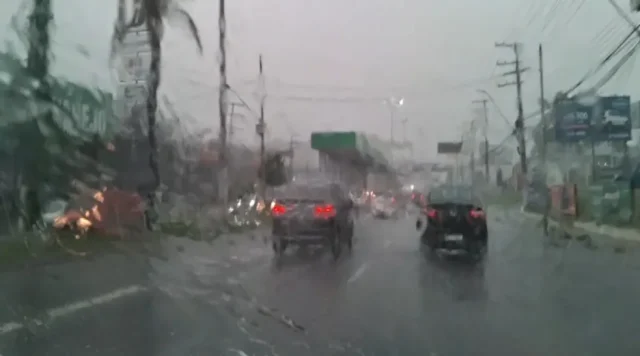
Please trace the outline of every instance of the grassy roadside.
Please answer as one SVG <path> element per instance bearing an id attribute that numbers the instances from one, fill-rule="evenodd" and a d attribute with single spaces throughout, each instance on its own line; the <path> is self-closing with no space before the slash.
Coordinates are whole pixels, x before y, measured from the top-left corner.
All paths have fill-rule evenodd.
<path id="1" fill-rule="evenodd" d="M 113 242 L 113 241 L 102 238 L 92 237 L 91 236 L 78 239 L 66 236 L 44 243 L 40 237 L 23 235 L 0 241 L 0 270 L 6 270 L 15 267 L 22 267 L 34 264 L 69 262 L 76 260 L 83 260 L 94 257 L 99 254 L 118 251 Z"/>
<path id="2" fill-rule="evenodd" d="M 174 221 L 159 224 L 159 231 L 152 233 L 144 232 L 136 233 L 133 238 L 117 238 L 90 233 L 80 238 L 75 238 L 74 234 L 70 232 L 58 233 L 58 238 L 51 238 L 49 242 L 44 242 L 41 237 L 35 234 L 24 234 L 0 240 L 0 271 L 9 270 L 34 265 L 64 263 L 78 261 L 85 261 L 104 254 L 122 253 L 149 243 L 171 237 L 182 238 L 197 241 L 213 242 L 225 234 L 235 234 L 255 230 L 257 226 L 231 226 L 221 221 L 207 226 L 202 226 L 194 221 Z M 261 217 L 262 226 L 269 223 L 267 218 Z"/>

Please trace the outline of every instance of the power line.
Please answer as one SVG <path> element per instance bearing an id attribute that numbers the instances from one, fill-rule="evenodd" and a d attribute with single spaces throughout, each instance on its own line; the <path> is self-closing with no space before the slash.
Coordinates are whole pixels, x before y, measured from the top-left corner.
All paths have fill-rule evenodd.
<path id="1" fill-rule="evenodd" d="M 586 1 L 584 0 L 573 0 L 569 3 L 565 0 L 563 1 L 557 1 L 555 5 L 555 10 L 552 11 L 554 15 L 551 18 L 545 26 L 542 31 L 543 36 L 540 40 L 540 42 L 546 42 L 545 39 L 549 37 L 558 32 L 558 30 L 562 30 L 562 33 L 567 33 L 566 29 L 570 23 L 576 16 L 581 7 L 579 1 Z M 559 17 L 563 20 L 558 20 L 558 13 L 563 12 L 567 12 L 563 10 L 570 11 L 566 16 Z M 559 37 L 554 35 L 553 39 L 557 39 Z M 559 9 L 562 4 L 562 11 Z"/>
<path id="2" fill-rule="evenodd" d="M 565 92 L 568 93 L 572 92 L 598 72 L 628 44 L 631 38 L 635 33 L 639 26 L 636 26 L 633 30 L 628 33 L 622 41 L 602 60 L 591 70 L 584 75 L 581 79 L 568 90 Z"/>
<path id="3" fill-rule="evenodd" d="M 631 58 L 634 58 L 640 45 L 640 41 L 636 40 L 636 42 L 631 49 L 630 48 L 607 73 L 604 77 L 599 80 L 589 91 L 596 91 L 606 84 L 617 74 L 620 69 L 626 65 Z"/>
<path id="4" fill-rule="evenodd" d="M 545 18 L 544 24 L 541 32 L 544 33 L 548 27 L 555 19 L 557 15 L 557 11 L 559 6 L 562 2 L 559 0 L 554 0 L 554 2 L 549 11 L 546 13 Z"/>
<path id="5" fill-rule="evenodd" d="M 401 92 L 404 96 L 413 94 L 422 96 L 426 92 L 433 91 L 431 90 L 420 90 L 419 88 L 403 87 L 374 88 L 362 86 L 335 85 L 311 83 L 291 83 L 275 78 L 269 81 L 276 87 L 289 87 L 293 89 L 323 90 L 332 91 L 338 91 L 368 93 L 377 91 L 382 92 Z M 481 77 L 448 85 L 440 85 L 439 92 L 450 90 L 457 90 L 477 87 L 480 84 L 493 81 L 501 77 L 502 76 L 493 74 L 486 77 Z M 382 97 L 387 98 L 389 95 L 381 96 Z"/>

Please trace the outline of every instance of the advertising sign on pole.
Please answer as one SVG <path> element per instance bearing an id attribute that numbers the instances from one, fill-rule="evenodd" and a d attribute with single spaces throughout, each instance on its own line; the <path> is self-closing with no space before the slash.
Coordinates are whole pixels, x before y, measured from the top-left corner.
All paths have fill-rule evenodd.
<path id="1" fill-rule="evenodd" d="M 122 65 L 119 69 L 119 79 L 120 83 L 128 83 L 146 80 L 148 75 L 151 61 L 151 52 L 139 52 L 137 53 L 122 54 Z"/>
<path id="2" fill-rule="evenodd" d="M 78 128 L 85 134 L 96 134 L 102 136 L 108 133 L 109 128 L 109 124 L 114 122 L 111 118 L 113 114 L 113 96 L 109 93 L 99 91 L 95 91 L 77 84 L 68 82 L 53 82 L 51 87 L 52 91 L 52 98 L 61 109 L 54 109 L 54 118 L 67 133 L 74 134 Z"/>
<path id="3" fill-rule="evenodd" d="M 120 98 L 121 106 L 121 114 L 125 116 L 131 115 L 135 107 L 146 105 L 147 95 L 147 91 L 146 84 L 143 82 L 136 83 L 122 84 L 119 86 L 119 90 L 118 97 Z"/>
<path id="4" fill-rule="evenodd" d="M 150 43 L 148 39 L 148 31 L 144 30 L 139 31 L 128 31 L 123 39 L 120 50 L 120 54 L 128 54 L 142 52 L 151 52 L 151 48 Z"/>
<path id="5" fill-rule="evenodd" d="M 554 111 L 555 121 L 556 139 L 560 142 L 575 142 L 588 139 L 589 137 L 593 113 L 593 107 L 580 104 L 572 100 L 564 100 L 555 105 Z"/>
<path id="6" fill-rule="evenodd" d="M 631 140 L 631 103 L 630 96 L 607 96 L 600 98 L 596 110 L 597 115 L 595 115 L 593 125 L 593 137 L 595 141 L 627 141 Z"/>

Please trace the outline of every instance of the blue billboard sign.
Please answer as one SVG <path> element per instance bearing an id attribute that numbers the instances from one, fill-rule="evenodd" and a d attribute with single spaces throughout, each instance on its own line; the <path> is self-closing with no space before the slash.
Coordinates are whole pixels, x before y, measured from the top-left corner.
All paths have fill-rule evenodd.
<path id="1" fill-rule="evenodd" d="M 575 142 L 589 139 L 593 114 L 593 106 L 583 105 L 572 100 L 565 100 L 556 104 L 554 114 L 555 122 L 556 140 L 560 142 Z"/>
<path id="2" fill-rule="evenodd" d="M 631 140 L 631 130 L 632 126 L 631 119 L 631 103 L 630 96 L 608 96 L 600 98 L 597 106 L 593 124 L 593 137 L 595 141 L 627 141 Z"/>

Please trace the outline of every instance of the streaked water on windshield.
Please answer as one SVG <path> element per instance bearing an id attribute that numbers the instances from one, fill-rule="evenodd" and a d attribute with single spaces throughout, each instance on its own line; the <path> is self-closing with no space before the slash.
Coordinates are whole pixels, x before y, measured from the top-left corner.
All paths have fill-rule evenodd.
<path id="1" fill-rule="evenodd" d="M 640 263 L 639 165 L 640 96 L 636 83 L 638 5 L 633 1 L 500 1 L 482 3 L 390 1 L 124 0 L 93 2 L 74 0 L 4 0 L 0 7 L 0 308 L 0 355 L 270 355 L 639 355 L 637 333 Z M 448 208 L 472 200 L 473 208 Z"/>

